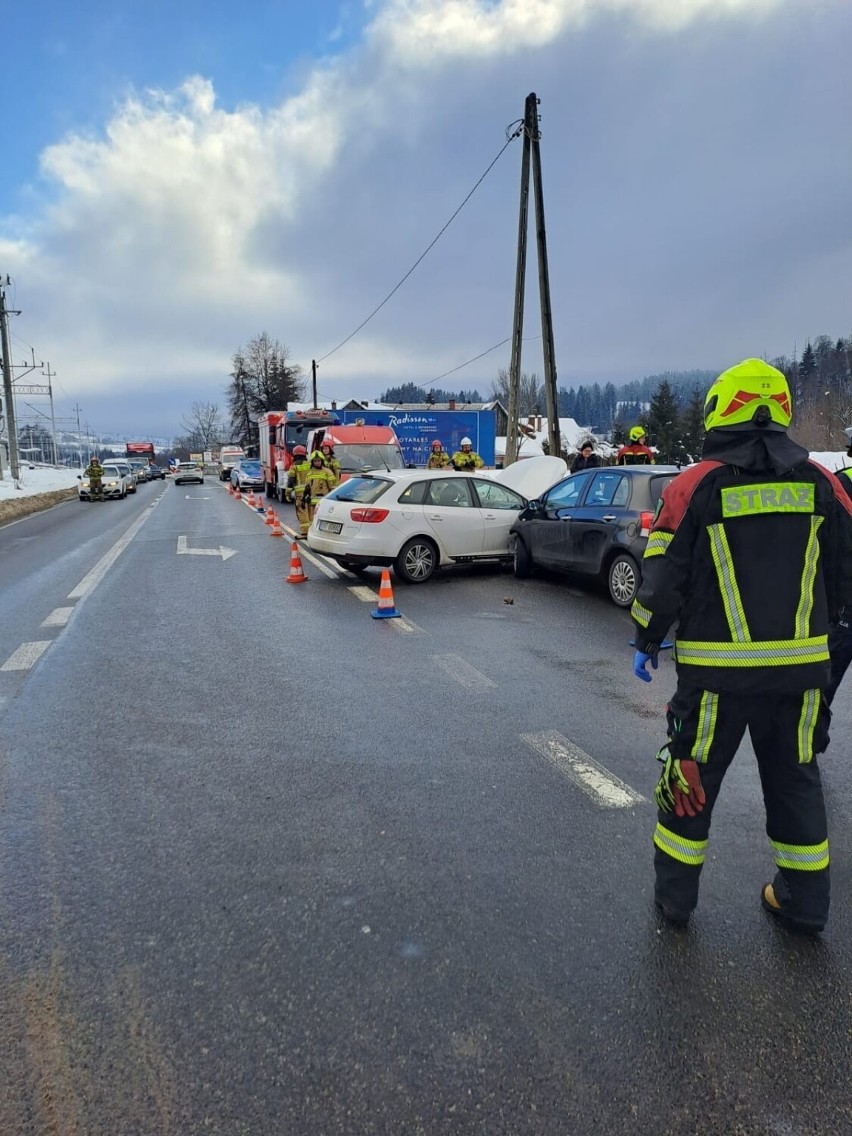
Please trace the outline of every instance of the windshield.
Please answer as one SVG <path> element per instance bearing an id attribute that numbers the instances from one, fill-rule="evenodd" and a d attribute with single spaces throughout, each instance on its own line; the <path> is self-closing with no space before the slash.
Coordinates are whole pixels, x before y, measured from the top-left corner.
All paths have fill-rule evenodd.
<path id="1" fill-rule="evenodd" d="M 290 423 L 289 421 L 284 428 L 284 440 L 287 449 L 292 452 L 293 447 L 300 444 L 307 446 L 307 439 L 310 432 L 319 426 L 328 425 L 328 421 L 322 422 L 314 422 L 303 420 Z"/>
<path id="2" fill-rule="evenodd" d="M 397 447 L 391 444 L 353 444 L 335 446 L 334 453 L 343 470 L 384 469 L 400 469 L 405 467 L 400 453 Z"/>
<path id="3" fill-rule="evenodd" d="M 255 461 L 241 461 L 239 464 L 239 471 L 250 476 L 260 476 L 261 467 L 259 462 Z"/>
<path id="4" fill-rule="evenodd" d="M 362 477 L 355 476 L 348 479 L 333 490 L 327 495 L 326 499 L 335 499 L 340 501 L 370 504 L 374 502 L 389 488 L 392 483 L 382 478 Z"/>

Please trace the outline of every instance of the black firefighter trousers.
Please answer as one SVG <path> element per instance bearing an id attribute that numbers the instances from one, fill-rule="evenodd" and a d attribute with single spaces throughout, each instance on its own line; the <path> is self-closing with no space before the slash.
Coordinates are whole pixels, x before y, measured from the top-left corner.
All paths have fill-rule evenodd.
<path id="1" fill-rule="evenodd" d="M 655 898 L 664 908 L 684 917 L 697 905 L 700 875 L 707 849 L 712 813 L 723 779 L 748 728 L 758 764 L 766 813 L 766 829 L 778 869 L 772 886 L 785 916 L 811 929 L 822 929 L 828 916 L 830 891 L 827 828 L 820 773 L 814 755 L 827 747 L 830 710 L 818 689 L 795 694 L 774 695 L 763 692 L 746 696 L 727 693 L 716 694 L 679 683 L 667 713 L 670 750 L 675 758 L 697 760 L 706 797 L 705 809 L 692 819 L 660 811 L 654 836 L 656 885 Z"/>

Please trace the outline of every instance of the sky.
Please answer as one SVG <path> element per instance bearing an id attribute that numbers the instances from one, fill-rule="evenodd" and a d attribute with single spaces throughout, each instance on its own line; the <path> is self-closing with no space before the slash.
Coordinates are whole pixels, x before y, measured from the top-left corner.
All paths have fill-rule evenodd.
<path id="1" fill-rule="evenodd" d="M 372 399 L 399 382 L 488 391 L 498 369 L 509 365 L 509 344 L 447 375 L 512 334 L 522 142 L 505 132 L 522 117 L 527 93 L 539 95 L 544 202 L 558 385 L 629 380 L 668 370 L 722 369 L 744 357 L 790 355 L 818 334 L 852 334 L 852 145 L 851 3 L 847 0 L 242 0 L 31 0 L 4 8 L 0 198 L 0 275 L 10 277 L 12 362 L 49 361 L 59 417 L 80 414 L 93 431 L 167 438 L 179 433 L 195 401 L 224 404 L 232 355 L 262 330 L 281 341 L 305 372 L 317 358 L 320 400 Z M 543 373 L 534 233 L 530 227 L 522 368 Z M 336 350 L 413 266 L 496 158 L 494 166 L 422 262 L 366 326 Z"/>

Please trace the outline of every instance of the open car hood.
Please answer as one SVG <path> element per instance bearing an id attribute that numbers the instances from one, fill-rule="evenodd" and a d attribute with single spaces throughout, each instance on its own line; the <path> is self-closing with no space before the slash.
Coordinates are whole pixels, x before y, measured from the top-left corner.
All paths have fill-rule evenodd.
<path id="1" fill-rule="evenodd" d="M 568 475 L 567 463 L 561 458 L 549 456 L 539 456 L 518 461 L 503 470 L 477 470 L 477 476 L 487 476 L 513 489 L 529 500 L 539 497 L 548 489 Z"/>

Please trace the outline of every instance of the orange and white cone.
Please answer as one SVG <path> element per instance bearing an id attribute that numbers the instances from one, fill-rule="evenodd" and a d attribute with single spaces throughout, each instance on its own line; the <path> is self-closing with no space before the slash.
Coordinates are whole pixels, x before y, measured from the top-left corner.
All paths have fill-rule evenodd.
<path id="1" fill-rule="evenodd" d="M 273 537 L 283 537 L 284 534 L 280 519 L 277 514 L 273 513 L 273 519 L 272 526 L 270 530 L 270 535 Z"/>
<path id="2" fill-rule="evenodd" d="M 227 489 L 228 495 L 229 495 L 233 496 L 234 492 L 234 488 L 232 483 L 229 481 Z"/>
<path id="3" fill-rule="evenodd" d="M 396 618 L 402 616 L 395 607 L 389 571 L 386 567 L 382 572 L 377 610 L 371 610 L 371 616 L 375 619 Z"/>
<path id="4" fill-rule="evenodd" d="M 248 503 L 249 507 L 253 509 L 256 508 L 256 503 L 253 491 L 250 491 L 248 498 Z"/>
<path id="5" fill-rule="evenodd" d="M 240 501 L 242 500 L 241 490 L 238 484 L 234 491 L 234 499 Z"/>
<path id="6" fill-rule="evenodd" d="M 291 549 L 291 558 L 289 574 L 285 582 L 289 584 L 294 584 L 307 582 L 308 578 L 304 572 L 299 552 L 297 543 L 293 541 Z"/>
<path id="7" fill-rule="evenodd" d="M 275 523 L 276 515 L 270 504 L 266 509 L 265 521 L 265 525 L 271 526 Z"/>

